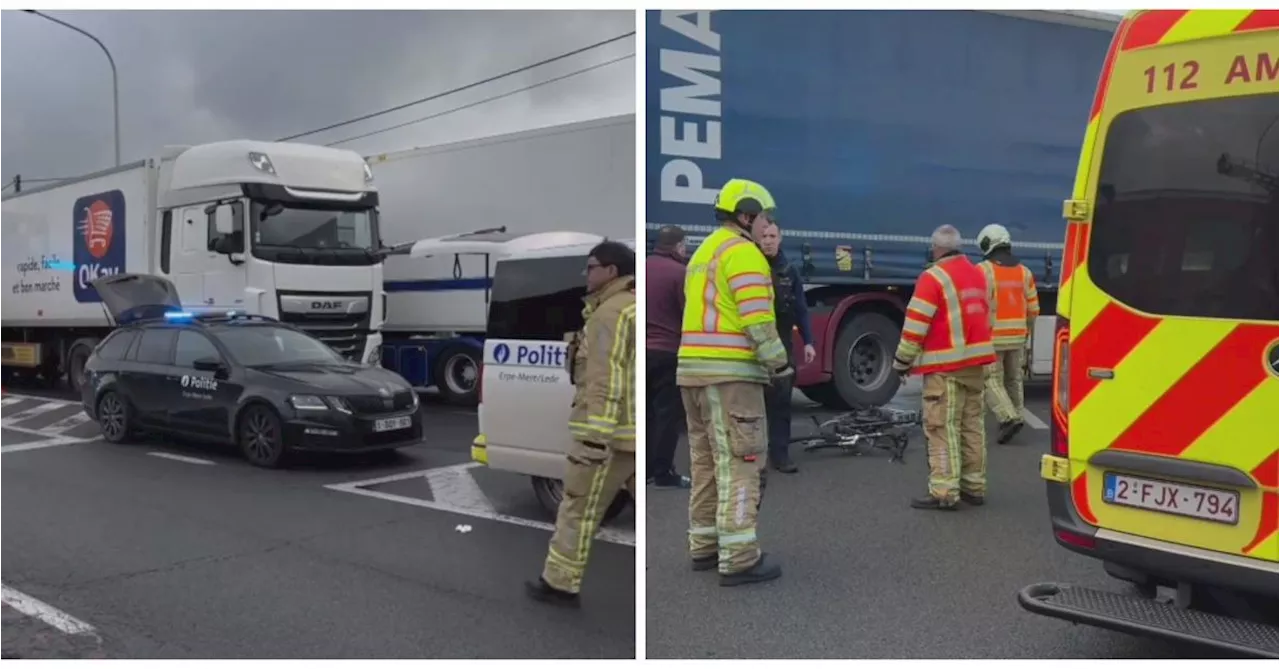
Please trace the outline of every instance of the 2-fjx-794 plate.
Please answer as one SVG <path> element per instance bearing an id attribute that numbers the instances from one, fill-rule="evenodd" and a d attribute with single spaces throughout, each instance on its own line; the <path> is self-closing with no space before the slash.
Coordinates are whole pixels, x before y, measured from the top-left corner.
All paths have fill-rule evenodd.
<path id="1" fill-rule="evenodd" d="M 1233 525 L 1239 523 L 1239 493 L 1235 492 L 1107 472 L 1104 477 L 1103 502 Z"/>

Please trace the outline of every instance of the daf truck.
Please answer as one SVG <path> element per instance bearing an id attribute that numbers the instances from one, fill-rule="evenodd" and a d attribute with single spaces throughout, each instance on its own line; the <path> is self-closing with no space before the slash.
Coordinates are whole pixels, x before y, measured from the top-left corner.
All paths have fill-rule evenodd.
<path id="1" fill-rule="evenodd" d="M 4 196 L 2 217 L 4 298 L 0 341 L 5 377 L 65 378 L 73 391 L 80 393 L 86 359 L 113 325 L 91 281 L 113 274 L 153 274 L 172 281 L 190 309 L 206 311 L 224 309 L 268 316 L 304 329 L 350 359 L 376 364 L 383 314 L 378 195 L 370 168 L 359 153 L 301 144 L 233 140 L 186 147 L 166 147 L 159 155 L 79 178 Z"/>
<path id="2" fill-rule="evenodd" d="M 435 387 L 446 401 L 461 405 L 477 405 L 494 264 L 505 243 L 520 236 L 551 232 L 581 232 L 618 239 L 634 237 L 635 177 L 635 118 L 628 114 L 368 157 L 381 197 L 381 233 L 388 246 L 382 292 L 387 316 L 381 358 L 382 364 L 421 389 Z"/>
<path id="3" fill-rule="evenodd" d="M 802 272 L 818 356 L 797 370 L 796 385 L 808 398 L 836 409 L 888 403 L 900 384 L 890 365 L 912 288 L 928 260 L 930 233 L 940 224 L 951 223 L 965 235 L 971 257 L 980 259 L 973 237 L 988 223 L 1003 223 L 1013 234 L 1014 251 L 1034 273 L 1043 315 L 1034 327 L 1028 372 L 1047 381 L 1052 371 L 1052 333 L 1063 243 L 1061 200 L 1074 178 L 1081 125 L 1118 16 L 1082 11 L 796 11 L 648 11 L 647 20 L 646 211 L 649 247 L 662 224 L 678 224 L 688 232 L 691 248 L 715 226 L 711 205 L 718 188 L 732 176 L 759 181 L 777 199 L 783 251 Z"/>

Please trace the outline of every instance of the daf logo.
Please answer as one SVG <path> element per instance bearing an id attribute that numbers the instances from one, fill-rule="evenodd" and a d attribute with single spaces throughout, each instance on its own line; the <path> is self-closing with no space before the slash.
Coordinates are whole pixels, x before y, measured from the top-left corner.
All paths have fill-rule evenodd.
<path id="1" fill-rule="evenodd" d="M 1280 341 L 1275 341 L 1270 344 L 1265 355 L 1264 362 L 1270 374 L 1274 376 L 1280 377 Z"/>
<path id="2" fill-rule="evenodd" d="M 311 302 L 311 309 L 316 310 L 337 310 L 343 308 L 344 304 L 342 301 L 330 301 L 319 300 Z"/>

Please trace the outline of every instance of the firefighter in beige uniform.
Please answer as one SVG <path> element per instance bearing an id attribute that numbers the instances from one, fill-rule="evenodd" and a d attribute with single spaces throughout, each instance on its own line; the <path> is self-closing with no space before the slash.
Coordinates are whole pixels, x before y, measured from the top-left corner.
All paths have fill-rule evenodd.
<path id="1" fill-rule="evenodd" d="M 1000 422 L 999 443 L 1008 443 L 1024 425 L 1024 371 L 1028 338 L 1040 313 L 1038 294 L 1032 272 L 1013 255 L 1011 237 L 1006 227 L 992 223 L 980 231 L 977 241 L 985 259 L 977 265 L 988 281 L 988 297 L 993 318 L 992 338 L 997 358 L 986 379 L 986 403 Z"/>
<path id="2" fill-rule="evenodd" d="M 704 240 L 687 265 L 681 343 L 678 353 L 677 376 L 687 417 L 691 464 L 690 527 L 690 553 L 694 570 L 719 569 L 721 585 L 730 586 L 774 579 L 781 575 L 781 567 L 761 552 L 756 531 L 761 479 L 767 448 L 764 390 L 772 379 L 786 378 L 794 373 L 775 325 L 773 286 L 768 262 L 750 237 L 752 225 L 772 219 L 774 200 L 760 184 L 733 178 L 721 189 L 715 204 L 715 215 L 722 225 Z"/>
<path id="3" fill-rule="evenodd" d="M 583 329 L 573 337 L 566 359 L 575 393 L 568 429 L 573 439 L 564 480 L 564 491 L 541 579 L 526 584 L 528 595 L 540 601 L 576 607 L 592 541 L 605 511 L 624 484 L 635 499 L 635 254 L 622 243 L 606 241 L 596 246 L 589 254 L 586 273 L 588 286 Z"/>

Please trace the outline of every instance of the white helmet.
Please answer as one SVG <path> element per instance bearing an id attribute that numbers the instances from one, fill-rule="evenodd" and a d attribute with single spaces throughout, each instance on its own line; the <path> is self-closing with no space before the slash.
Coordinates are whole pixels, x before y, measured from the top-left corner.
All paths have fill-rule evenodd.
<path id="1" fill-rule="evenodd" d="M 978 245 L 984 256 L 996 249 L 1002 247 L 1010 247 L 1012 243 L 1011 236 L 1007 229 L 1003 226 L 998 224 L 989 224 L 982 229 L 979 234 L 977 239 Z"/>

